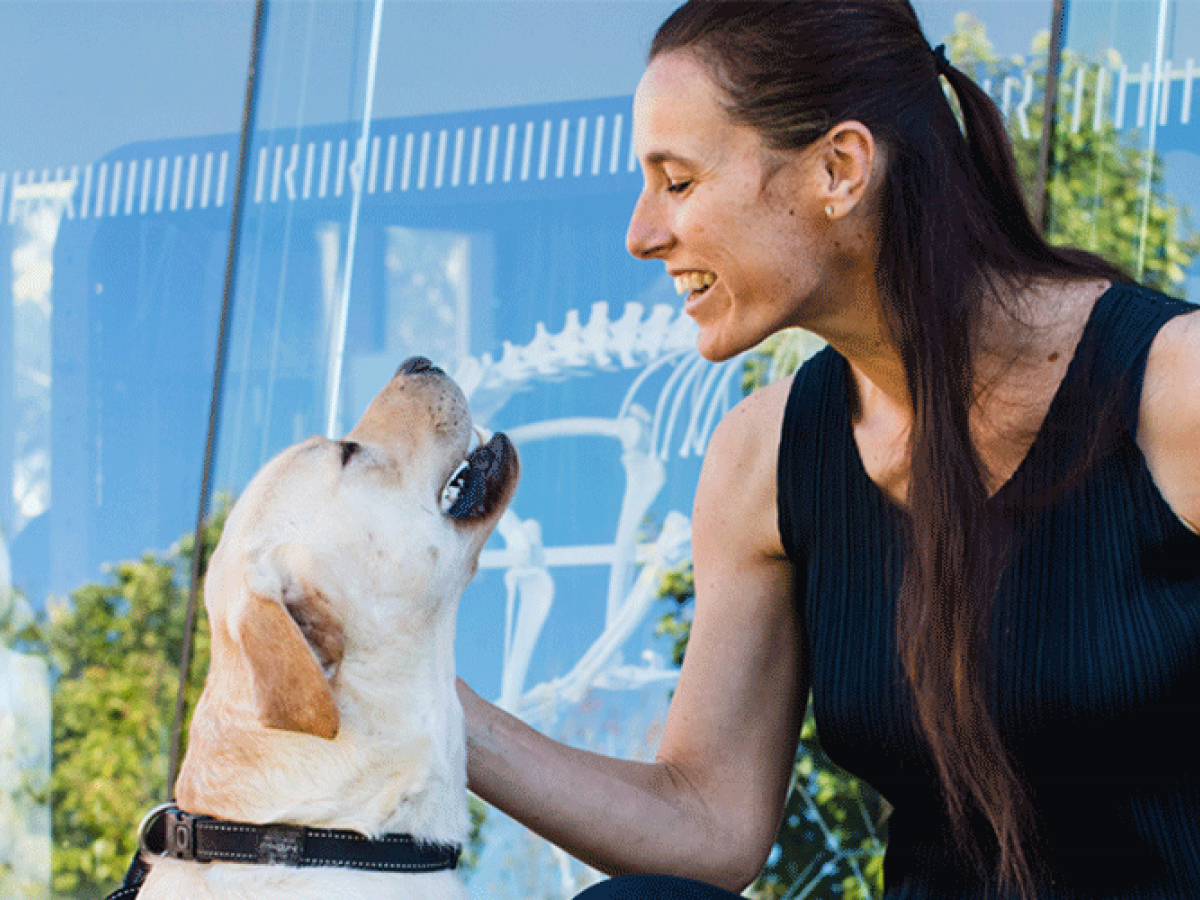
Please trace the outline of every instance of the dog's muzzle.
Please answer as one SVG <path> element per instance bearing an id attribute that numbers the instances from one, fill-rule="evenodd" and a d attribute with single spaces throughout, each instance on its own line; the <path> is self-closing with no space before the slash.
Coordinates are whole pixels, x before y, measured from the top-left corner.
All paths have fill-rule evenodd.
<path id="1" fill-rule="evenodd" d="M 388 834 L 372 840 L 356 832 L 283 824 L 262 825 L 234 822 L 188 813 L 171 804 L 163 804 L 146 815 L 139 828 L 139 848 L 147 859 L 159 857 L 203 863 L 226 861 L 239 863 L 299 867 L 321 866 L 401 873 L 419 873 L 457 869 L 462 846 L 422 842 L 410 835 Z"/>

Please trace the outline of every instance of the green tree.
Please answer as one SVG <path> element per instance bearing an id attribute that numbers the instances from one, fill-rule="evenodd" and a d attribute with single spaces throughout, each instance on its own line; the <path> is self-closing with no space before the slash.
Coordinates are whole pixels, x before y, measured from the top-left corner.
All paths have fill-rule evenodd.
<path id="1" fill-rule="evenodd" d="M 53 763 L 50 788 L 53 833 L 52 884 L 56 897 L 93 898 L 104 895 L 118 884 L 136 848 L 136 826 L 146 811 L 168 798 L 167 755 L 179 679 L 193 534 L 187 534 L 165 555 L 145 553 L 140 560 L 116 563 L 107 582 L 85 585 L 73 593 L 69 603 L 52 607 L 45 631 L 46 650 L 58 676 L 53 695 Z M 207 623 L 201 608 L 194 639 L 193 672 L 203 673 L 207 665 L 209 644 Z M 223 501 L 204 529 L 202 559 L 205 566 L 220 534 L 229 504 Z M 192 709 L 202 686 L 202 676 L 188 681 L 186 708 Z"/>
<path id="2" fill-rule="evenodd" d="M 1109 118 L 1101 117 L 1099 129 L 1094 127 L 1095 90 L 1085 88 L 1081 112 L 1083 127 L 1072 133 L 1077 72 L 1083 67 L 1095 84 L 1096 65 L 1068 49 L 1063 55 L 1058 128 L 1055 133 L 1048 193 L 1050 206 L 1048 237 L 1051 243 L 1075 246 L 1095 252 L 1119 264 L 1144 283 L 1162 290 L 1180 292 L 1185 272 L 1200 252 L 1200 239 L 1191 228 L 1189 211 L 1164 193 L 1161 162 L 1156 154 L 1139 147 L 1136 132 L 1119 133 Z M 821 751 L 810 704 L 794 768 L 793 783 L 774 853 L 750 893 L 763 900 L 806 898 L 866 900 L 882 894 L 882 858 L 886 835 L 887 804 L 866 785 L 836 768 Z M 997 56 L 982 22 L 966 12 L 955 18 L 955 32 L 945 40 L 951 61 L 981 82 L 1014 75 L 1023 83 L 1025 71 L 1034 75 L 1035 96 L 1043 96 L 1049 36 L 1045 31 L 1033 40 L 1031 58 Z M 746 358 L 741 387 L 746 394 L 773 380 L 790 374 L 822 344 L 804 331 L 788 331 L 770 338 Z M 694 586 L 690 562 L 664 577 L 659 594 L 671 605 L 658 621 L 658 633 L 672 639 L 675 663 L 681 665 L 689 635 Z M 1016 157 L 1032 206 L 1043 106 L 1038 101 L 1028 107 L 1029 136 L 1022 135 L 1017 122 L 1010 122 Z M 1112 51 L 1103 62 L 1112 68 L 1121 64 Z"/>
<path id="3" fill-rule="evenodd" d="M 1062 53 L 1057 114 L 1047 191 L 1049 210 L 1047 236 L 1051 243 L 1078 247 L 1098 254 L 1120 265 L 1143 284 L 1170 293 L 1181 293 L 1186 270 L 1200 252 L 1200 236 L 1193 229 L 1189 210 L 1164 192 L 1162 157 L 1144 146 L 1147 137 L 1137 129 L 1118 131 L 1111 117 L 1114 75 L 1123 60 L 1113 49 L 1096 62 L 1068 48 Z M 987 78 L 998 84 L 1015 72 L 1021 82 L 1028 71 L 1034 78 L 1034 98 L 1044 97 L 1050 35 L 1045 30 L 1034 38 L 1029 59 L 1019 56 L 1000 59 L 986 35 L 985 24 L 969 13 L 960 13 L 955 20 L 955 32 L 945 40 L 951 61 L 981 82 Z M 1044 104 L 1039 98 L 1027 107 L 1028 137 L 1017 127 L 1010 128 L 1016 157 L 1032 208 L 1039 206 L 1034 195 Z M 1096 117 L 1097 82 L 1103 68 L 1105 89 L 1100 118 Z M 1083 89 L 1079 104 L 1079 128 L 1075 130 L 1077 77 L 1083 71 Z"/>

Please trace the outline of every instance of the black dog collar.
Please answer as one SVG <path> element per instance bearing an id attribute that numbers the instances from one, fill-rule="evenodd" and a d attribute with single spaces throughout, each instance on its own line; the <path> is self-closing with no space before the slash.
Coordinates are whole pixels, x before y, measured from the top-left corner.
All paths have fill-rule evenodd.
<path id="1" fill-rule="evenodd" d="M 206 863 L 215 861 L 299 867 L 339 867 L 385 872 L 421 873 L 456 869 L 461 853 L 461 846 L 421 842 L 409 835 L 388 834 L 372 840 L 356 832 L 282 824 L 260 825 L 228 821 L 184 812 L 172 804 L 164 804 L 147 815 L 139 829 L 139 843 L 143 854 Z"/>

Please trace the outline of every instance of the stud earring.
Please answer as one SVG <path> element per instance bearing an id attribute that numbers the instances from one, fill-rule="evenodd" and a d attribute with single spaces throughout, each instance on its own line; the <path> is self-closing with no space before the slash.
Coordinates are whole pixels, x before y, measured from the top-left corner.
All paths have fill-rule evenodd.
<path id="1" fill-rule="evenodd" d="M 832 218 L 834 213 L 834 209 L 832 204 L 827 204 L 824 209 L 825 214 L 827 218 Z"/>

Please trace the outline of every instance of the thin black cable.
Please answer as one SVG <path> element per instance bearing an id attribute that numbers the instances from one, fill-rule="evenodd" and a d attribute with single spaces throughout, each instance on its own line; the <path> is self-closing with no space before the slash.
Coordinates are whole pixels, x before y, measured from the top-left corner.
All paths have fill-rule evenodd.
<path id="1" fill-rule="evenodd" d="M 223 294 L 199 504 L 196 522 L 190 574 L 188 602 L 183 634 L 179 681 L 172 728 L 167 787 L 168 796 L 174 799 L 174 784 L 178 771 L 186 691 L 189 679 L 204 541 L 204 533 L 211 493 L 212 472 L 219 425 L 229 330 L 236 279 L 242 214 L 249 162 L 249 148 L 252 137 L 267 4 L 266 0 L 256 0 L 251 46 L 234 194 L 232 208 Z"/>
<path id="2" fill-rule="evenodd" d="M 1053 6 L 1051 40 L 1048 53 L 1042 132 L 1039 143 L 1037 171 L 1035 189 L 1035 218 L 1044 233 L 1048 232 L 1052 211 L 1048 189 L 1048 185 L 1054 163 L 1054 141 L 1058 127 L 1057 106 L 1062 56 L 1065 38 L 1068 0 L 1055 0 Z"/>

